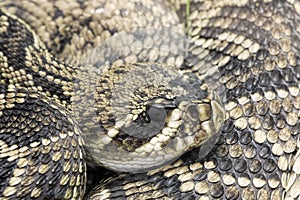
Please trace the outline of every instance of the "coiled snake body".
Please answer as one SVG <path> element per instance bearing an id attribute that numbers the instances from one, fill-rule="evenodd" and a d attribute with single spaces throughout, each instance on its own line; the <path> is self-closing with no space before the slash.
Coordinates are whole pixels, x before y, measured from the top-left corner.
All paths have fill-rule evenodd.
<path id="1" fill-rule="evenodd" d="M 300 2 L 295 0 L 273 0 L 267 1 L 253 0 L 231 1 L 196 0 L 189 3 L 177 1 L 78 1 L 73 0 L 63 1 L 4 1 L 0 2 L 0 120 L 0 199 L 82 199 L 85 193 L 86 181 L 92 182 L 92 178 L 103 172 L 98 170 L 86 178 L 86 160 L 94 164 L 99 164 L 113 170 L 133 173 L 119 173 L 100 182 L 85 198 L 96 199 L 295 199 L 300 197 L 300 169 L 299 114 L 300 107 L 299 84 Z"/>

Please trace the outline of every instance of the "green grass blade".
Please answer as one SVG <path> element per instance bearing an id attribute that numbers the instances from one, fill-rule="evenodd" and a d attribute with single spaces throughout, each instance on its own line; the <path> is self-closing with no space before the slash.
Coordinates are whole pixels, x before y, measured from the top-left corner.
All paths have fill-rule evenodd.
<path id="1" fill-rule="evenodd" d="M 189 34 L 191 23 L 189 19 L 190 13 L 190 0 L 185 0 L 187 1 L 186 4 L 186 31 L 188 35 L 189 35 Z"/>

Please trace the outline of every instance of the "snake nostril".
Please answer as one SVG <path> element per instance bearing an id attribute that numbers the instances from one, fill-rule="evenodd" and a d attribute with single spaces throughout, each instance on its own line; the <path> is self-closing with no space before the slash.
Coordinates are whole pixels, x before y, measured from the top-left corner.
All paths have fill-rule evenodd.
<path id="1" fill-rule="evenodd" d="M 187 115 L 191 120 L 195 121 L 199 120 L 200 115 L 199 117 L 200 114 L 201 116 L 201 113 L 199 114 L 198 108 L 196 104 L 192 104 L 188 105 L 186 109 L 187 113 Z"/>

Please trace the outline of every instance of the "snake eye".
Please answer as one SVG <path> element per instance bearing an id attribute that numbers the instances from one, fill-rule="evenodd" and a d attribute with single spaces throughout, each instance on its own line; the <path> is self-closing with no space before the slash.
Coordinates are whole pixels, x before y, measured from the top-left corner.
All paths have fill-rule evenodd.
<path id="1" fill-rule="evenodd" d="M 158 122 L 165 121 L 166 117 L 166 111 L 164 107 L 158 104 L 154 104 L 156 105 L 153 105 L 149 108 L 148 113 L 149 116 L 151 121 L 154 122 Z"/>

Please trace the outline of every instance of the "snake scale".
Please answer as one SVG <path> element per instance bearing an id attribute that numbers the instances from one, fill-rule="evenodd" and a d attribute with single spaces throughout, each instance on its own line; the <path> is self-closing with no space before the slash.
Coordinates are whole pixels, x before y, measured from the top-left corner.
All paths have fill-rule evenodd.
<path id="1" fill-rule="evenodd" d="M 187 1 L 133 0 L 128 1 L 36 0 L 0 0 L 0 199 L 211 199 L 300 199 L 300 141 L 299 137 L 300 89 L 300 2 L 296 0 L 196 0 Z M 118 173 L 94 166 L 99 164 Z"/>

